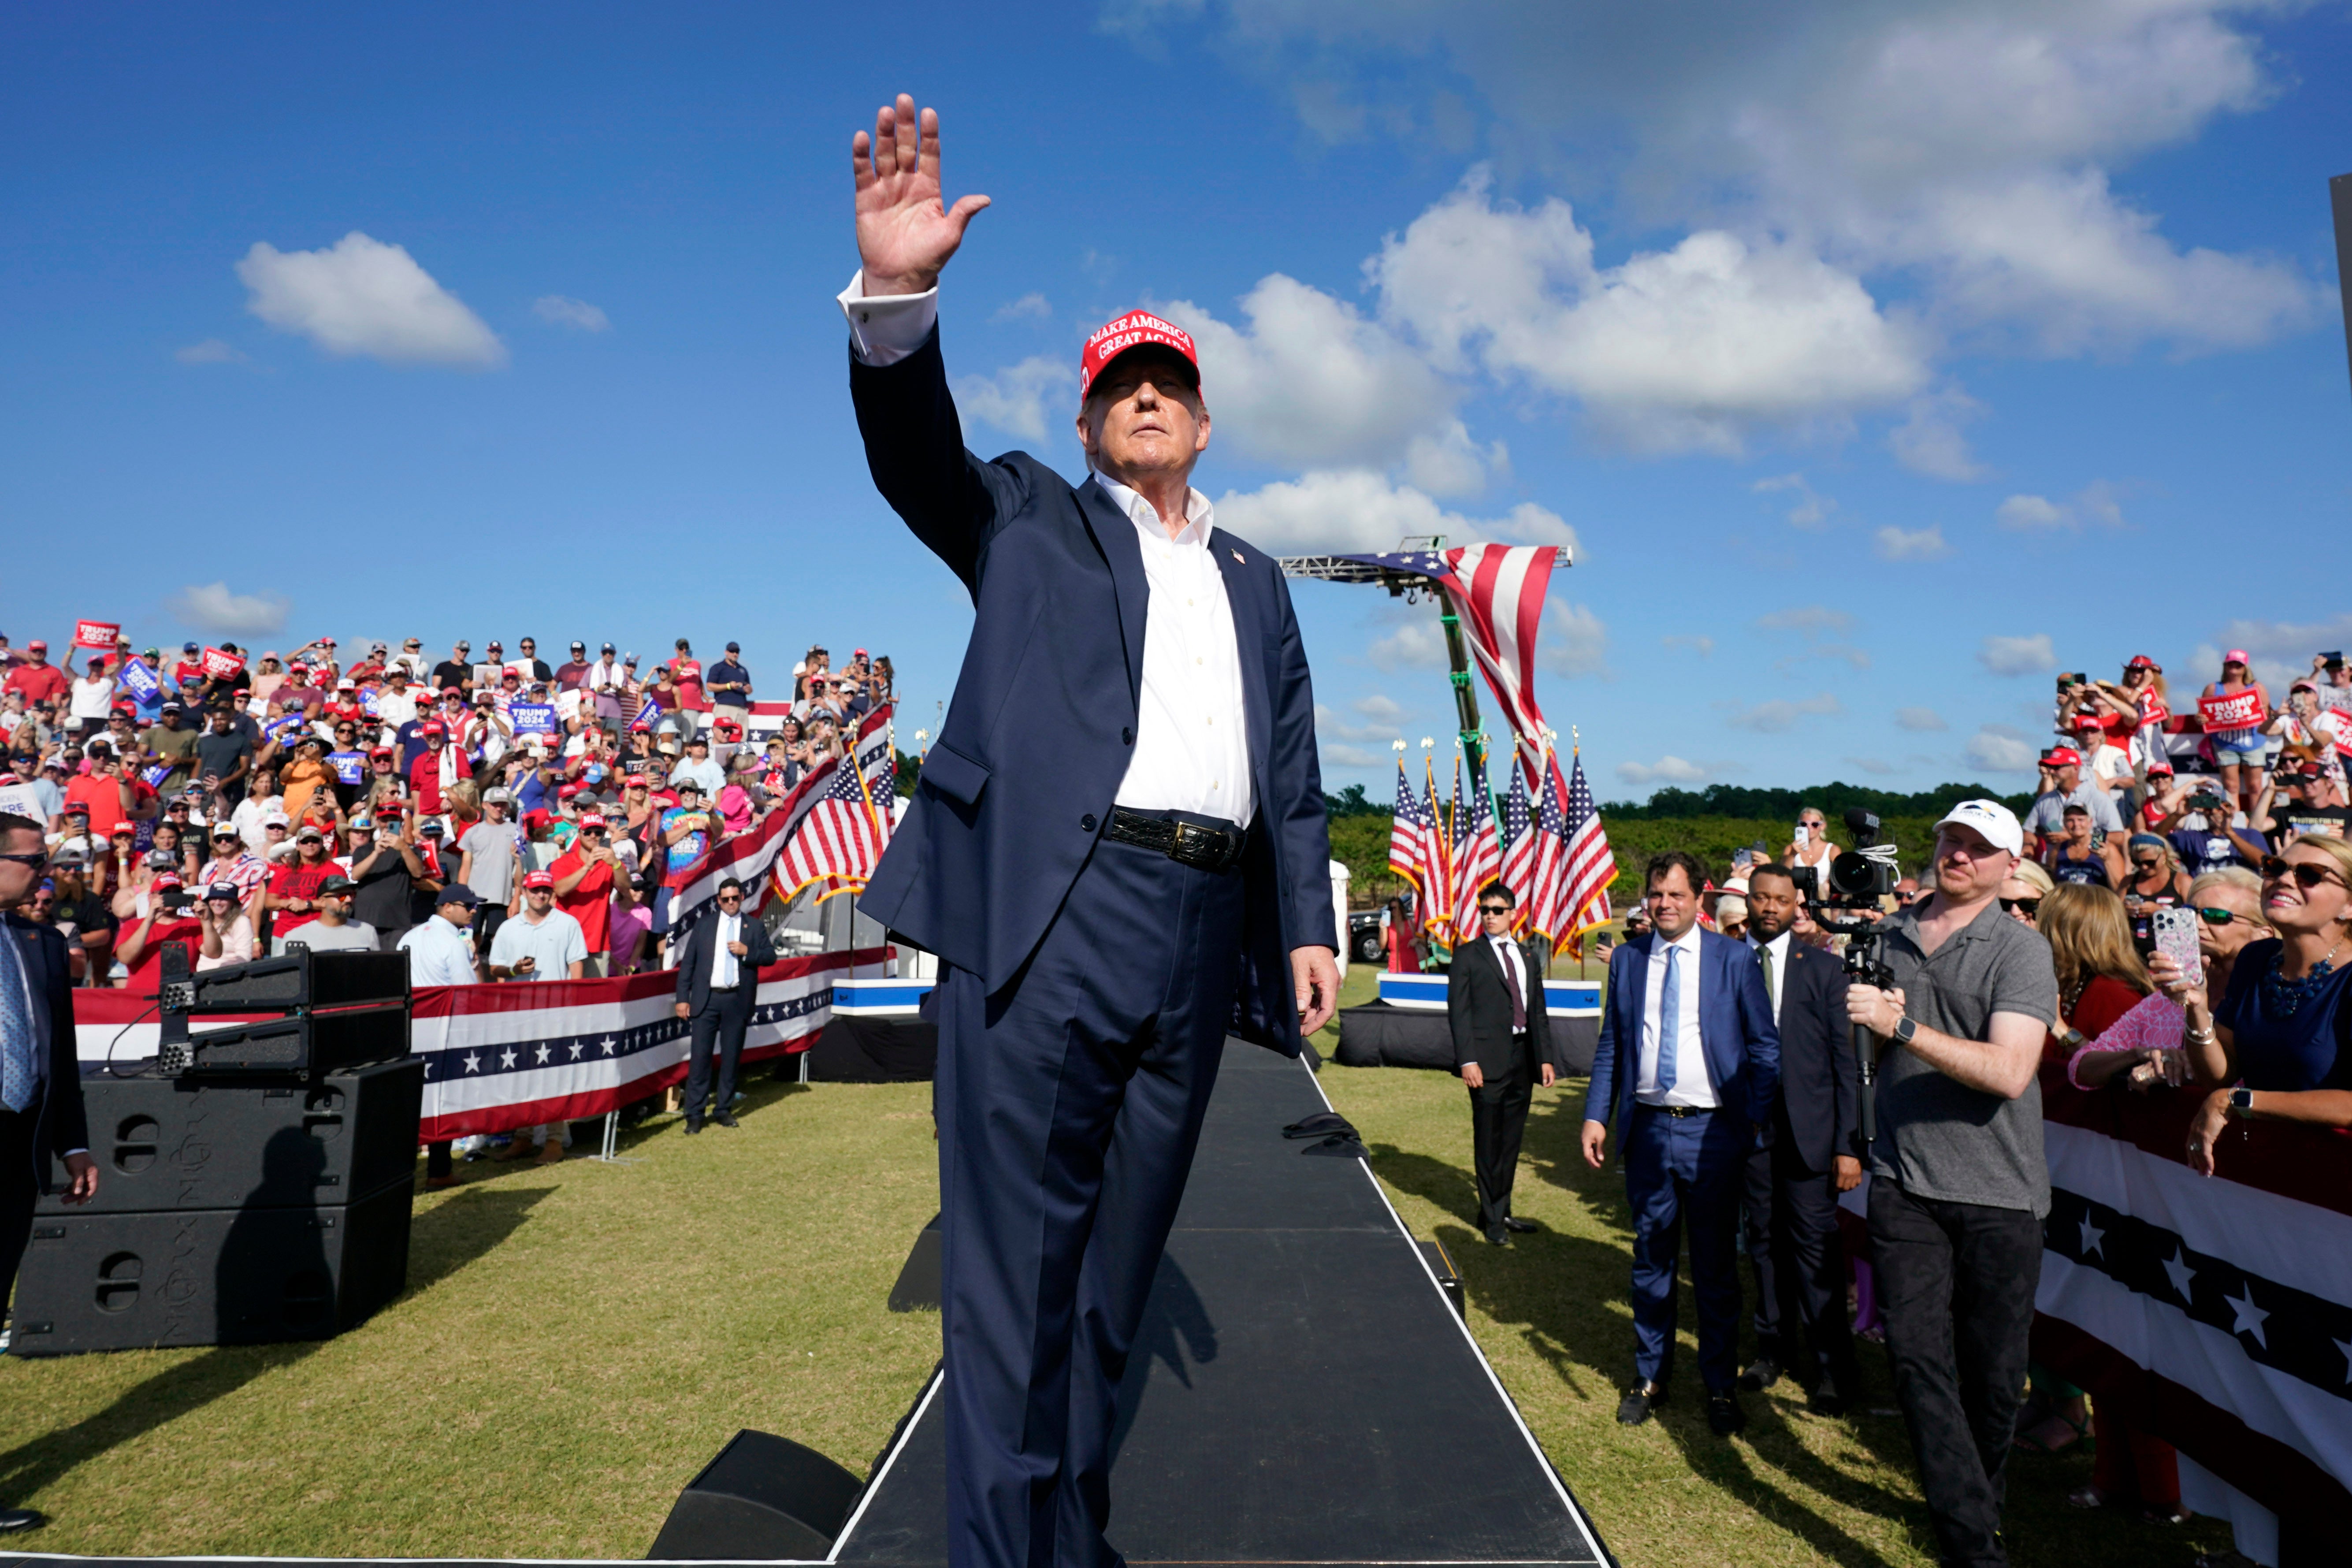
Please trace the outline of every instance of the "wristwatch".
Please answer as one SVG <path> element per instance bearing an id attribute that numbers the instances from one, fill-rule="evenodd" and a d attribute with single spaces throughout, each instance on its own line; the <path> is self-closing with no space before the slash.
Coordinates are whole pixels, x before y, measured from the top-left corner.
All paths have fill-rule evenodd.
<path id="1" fill-rule="evenodd" d="M 2229 1093 L 2229 1110 L 2231 1114 L 2242 1119 L 2251 1119 L 2252 1115 L 2252 1098 L 2254 1091 L 2249 1087 L 2242 1085 L 2231 1088 Z"/>
<path id="2" fill-rule="evenodd" d="M 1906 1015 L 1898 1020 L 1891 1037 L 1897 1043 L 1907 1047 L 1915 1038 L 1917 1029 L 1916 1022 Z"/>

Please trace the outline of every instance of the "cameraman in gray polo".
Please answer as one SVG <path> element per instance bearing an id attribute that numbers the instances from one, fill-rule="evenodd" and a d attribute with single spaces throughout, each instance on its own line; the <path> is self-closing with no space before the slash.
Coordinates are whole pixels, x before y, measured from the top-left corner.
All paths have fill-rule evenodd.
<path id="1" fill-rule="evenodd" d="M 1937 825 L 1931 895 L 1878 922 L 1890 988 L 1854 984 L 1847 991 L 1848 1017 L 1877 1037 L 1876 1137 L 1869 1152 L 1868 1226 L 1896 1385 L 1946 1565 L 2007 1563 L 1999 1533 L 2005 1465 L 2026 1373 L 2029 1334 L 2041 1268 L 2042 1222 L 2051 1206 L 2037 1071 L 2045 1031 L 2058 1015 L 2058 989 L 2047 941 L 2001 910 L 1997 889 L 2019 865 L 2025 837 L 2016 816 L 1996 802 L 1961 801 Z"/>

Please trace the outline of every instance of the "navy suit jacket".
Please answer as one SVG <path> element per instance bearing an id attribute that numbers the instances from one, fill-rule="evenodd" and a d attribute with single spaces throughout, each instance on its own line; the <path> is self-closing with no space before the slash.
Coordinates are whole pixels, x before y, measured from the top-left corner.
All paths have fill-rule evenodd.
<path id="1" fill-rule="evenodd" d="M 1780 1041 L 1761 972 L 1748 944 L 1704 930 L 1700 931 L 1699 1025 L 1702 1045 L 1720 1107 L 1759 1125 L 1769 1123 L 1778 1083 Z M 1585 1106 L 1585 1120 L 1621 1124 L 1630 1116 L 1638 1080 L 1646 974 L 1653 938 L 1620 944 L 1611 957 L 1605 1005 Z"/>
<path id="2" fill-rule="evenodd" d="M 1791 941 L 1785 967 L 1778 1027 L 1780 1121 L 1769 1124 L 1770 1138 L 1788 1137 L 1806 1170 L 1828 1172 L 1833 1154 L 1858 1155 L 1859 1085 L 1845 1000 L 1848 983 L 1842 963 L 1829 952 Z"/>
<path id="3" fill-rule="evenodd" d="M 935 330 L 915 353 L 885 367 L 851 361 L 851 388 L 871 471 L 882 496 L 971 592 L 976 620 L 943 728 L 927 754 L 912 805 L 861 900 L 861 907 L 899 934 L 998 990 L 1013 980 L 1040 942 L 1108 823 L 1136 740 L 1149 590 L 1135 526 L 1092 478 L 1077 488 L 1024 452 L 985 461 L 965 449 Z M 1208 543 L 1227 586 L 1243 685 L 1255 815 L 1241 866 L 1246 881 L 1244 950 L 1232 1032 L 1294 1056 L 1300 1050 L 1289 951 L 1337 942 L 1307 663 L 1283 577 L 1274 560 L 1219 529 Z"/>
<path id="4" fill-rule="evenodd" d="M 89 1145 L 81 1091 L 68 956 L 65 938 L 53 927 L 37 924 L 11 911 L 5 916 L 5 934 L 25 963 L 32 994 L 37 1087 L 30 1108 L 37 1116 L 32 1150 L 37 1184 L 45 1192 L 49 1185 L 50 1159 Z"/>
<path id="5" fill-rule="evenodd" d="M 715 907 L 698 921 L 685 940 L 677 969 L 676 1001 L 689 1003 L 689 1016 L 698 1016 L 709 1006 L 714 949 L 720 921 Z M 738 962 L 743 979 L 756 983 L 758 970 L 778 961 L 768 931 L 760 918 L 746 915 L 740 921 L 740 937 L 750 952 Z"/>

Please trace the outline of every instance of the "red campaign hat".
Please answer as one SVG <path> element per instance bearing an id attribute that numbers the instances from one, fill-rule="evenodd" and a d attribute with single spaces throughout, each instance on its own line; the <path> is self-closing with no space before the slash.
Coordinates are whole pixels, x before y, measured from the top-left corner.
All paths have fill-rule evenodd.
<path id="1" fill-rule="evenodd" d="M 1149 344 L 1158 344 L 1174 350 L 1192 369 L 1196 390 L 1201 379 L 1193 337 L 1174 324 L 1147 311 L 1132 310 L 1098 328 L 1087 340 L 1082 354 L 1080 396 L 1082 404 L 1093 381 L 1115 358 L 1130 350 Z"/>
<path id="2" fill-rule="evenodd" d="M 2161 673 L 2162 667 L 2147 655 L 2135 655 L 2125 666 L 2126 669 L 2137 668 L 2145 668 Z"/>
<path id="3" fill-rule="evenodd" d="M 606 818 L 599 813 L 588 813 L 580 817 L 579 826 L 583 830 L 606 828 L 608 825 Z"/>
<path id="4" fill-rule="evenodd" d="M 630 727 L 631 732 L 650 732 L 653 727 L 649 722 L 642 721 L 632 721 Z"/>
<path id="5" fill-rule="evenodd" d="M 559 786 L 558 793 L 559 799 L 571 799 L 576 797 L 582 791 L 583 786 L 575 783 L 568 783 Z"/>
<path id="6" fill-rule="evenodd" d="M 439 721 L 431 721 L 422 724 L 420 732 L 425 735 L 433 736 L 446 733 L 445 726 Z"/>
<path id="7" fill-rule="evenodd" d="M 527 872 L 522 879 L 522 886 L 527 890 L 544 889 L 552 889 L 556 879 L 551 870 L 541 869 Z"/>
<path id="8" fill-rule="evenodd" d="M 389 757 L 394 755 L 394 747 L 380 745 L 371 749 L 371 758 L 381 757 Z"/>
<path id="9" fill-rule="evenodd" d="M 2076 714 L 2073 722 L 2074 730 L 2084 732 L 2102 731 L 2104 727 L 2098 718 L 2086 712 Z"/>
<path id="10" fill-rule="evenodd" d="M 2043 764 L 2053 767 L 2079 766 L 2082 760 L 2079 753 L 2071 747 L 2059 746 L 2051 749 L 2042 758 Z"/>

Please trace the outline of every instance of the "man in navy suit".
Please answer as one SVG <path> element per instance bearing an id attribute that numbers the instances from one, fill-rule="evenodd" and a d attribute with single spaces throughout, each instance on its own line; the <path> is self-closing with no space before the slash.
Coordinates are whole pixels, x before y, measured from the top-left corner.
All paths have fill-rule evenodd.
<path id="1" fill-rule="evenodd" d="M 1620 1404 L 1619 1421 L 1631 1426 L 1645 1421 L 1666 1396 L 1675 1349 L 1676 1263 L 1682 1226 L 1689 1226 L 1697 1304 L 1700 1371 L 1707 1390 L 1709 1428 L 1727 1436 L 1746 1425 L 1735 1394 L 1739 1290 L 1736 1258 L 1738 1204 L 1744 1163 L 1771 1110 L 1778 1077 L 1779 1039 L 1765 981 L 1748 946 L 1697 927 L 1703 868 L 1689 853 L 1670 850 L 1653 857 L 1647 867 L 1645 904 L 1654 930 L 1648 942 L 1622 943 L 1612 958 L 1603 1018 L 1586 1101 L 1581 1146 L 1590 1165 L 1601 1168 L 1610 1122 L 1621 1129 L 1628 1197 L 1635 1231 L 1632 1281 L 1636 1381 Z"/>
<path id="2" fill-rule="evenodd" d="M 66 1202 L 87 1203 L 98 1191 L 97 1167 L 88 1150 L 66 940 L 52 928 L 29 921 L 16 912 L 30 897 L 47 862 L 43 826 L 32 818 L 0 812 L 0 1301 L 8 1296 L 29 1235 L 35 1203 L 47 1185 L 51 1155 L 60 1158 L 72 1180 Z M 0 1533 L 24 1532 L 46 1523 L 45 1516 L 32 1510 L 0 1509 Z"/>
<path id="3" fill-rule="evenodd" d="M 1778 1091 L 1744 1176 L 1748 1247 L 1757 1286 L 1758 1359 L 1738 1379 L 1741 1389 L 1768 1389 L 1784 1371 L 1794 1376 L 1817 1413 L 1843 1415 L 1858 1393 L 1859 1377 L 1845 1307 L 1845 1264 L 1836 1221 L 1837 1195 L 1861 1184 L 1858 1069 L 1846 1008 L 1847 977 L 1837 957 L 1797 940 L 1792 929 L 1801 910 L 1800 894 L 1788 867 L 1768 862 L 1749 872 L 1748 939 L 1769 992 L 1780 1044 Z"/>
<path id="4" fill-rule="evenodd" d="M 851 328 L 851 387 L 871 471 L 881 494 L 972 595 L 976 619 L 953 699 L 908 814 L 861 900 L 865 910 L 940 959 L 937 1012 L 949 1556 L 955 1568 L 1114 1568 L 1121 1560 L 1105 1539 L 1116 1394 L 1182 1189 L 1227 1033 L 1294 1055 L 1334 1006 L 1337 943 L 1308 668 L 1278 565 L 1214 525 L 1209 500 L 1188 481 L 1212 430 L 1191 337 L 1169 322 L 1135 311 L 1093 334 L 1081 359 L 1076 431 L 1091 476 L 1078 488 L 1023 452 L 986 461 L 965 450 L 939 345 L 937 279 L 986 197 L 941 202 L 936 115 L 902 96 L 853 141 L 860 272 L 839 300 Z"/>

